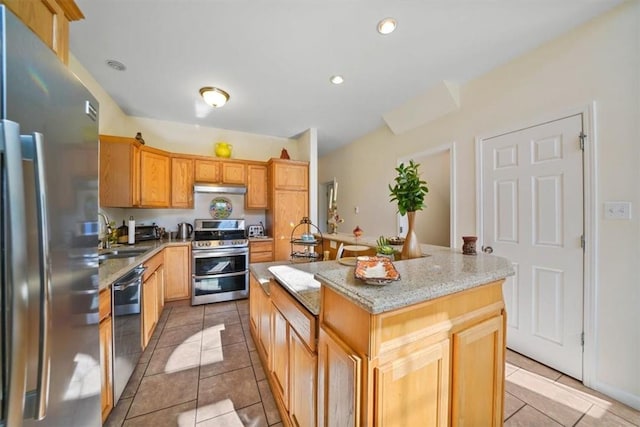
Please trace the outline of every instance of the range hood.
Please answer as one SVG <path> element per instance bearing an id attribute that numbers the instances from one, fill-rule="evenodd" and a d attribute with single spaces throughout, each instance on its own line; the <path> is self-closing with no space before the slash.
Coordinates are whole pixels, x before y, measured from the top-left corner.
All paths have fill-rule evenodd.
<path id="1" fill-rule="evenodd" d="M 246 194 L 246 186 L 240 185 L 224 184 L 202 183 L 196 182 L 194 185 L 194 192 L 199 193 L 214 193 L 237 194 Z"/>

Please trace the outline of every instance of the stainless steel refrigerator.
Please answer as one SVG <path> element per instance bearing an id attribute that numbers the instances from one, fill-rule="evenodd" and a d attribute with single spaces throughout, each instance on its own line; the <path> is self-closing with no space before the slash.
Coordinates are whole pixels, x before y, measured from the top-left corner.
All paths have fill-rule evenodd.
<path id="1" fill-rule="evenodd" d="M 0 9 L 0 187 L 2 191 L 0 211 L 0 274 L 2 278 L 0 330 L 0 426 L 99 426 L 101 422 L 100 392 L 101 388 L 98 319 L 97 219 L 98 199 L 98 150 L 97 101 L 47 47 L 3 5 Z"/>

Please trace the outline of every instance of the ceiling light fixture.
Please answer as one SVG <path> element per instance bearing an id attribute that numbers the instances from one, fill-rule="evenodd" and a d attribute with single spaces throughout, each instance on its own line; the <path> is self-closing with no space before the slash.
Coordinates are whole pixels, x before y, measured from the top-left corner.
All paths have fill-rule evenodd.
<path id="1" fill-rule="evenodd" d="M 344 78 L 340 75 L 334 75 L 330 77 L 330 82 L 336 85 L 342 84 L 344 82 Z"/>
<path id="2" fill-rule="evenodd" d="M 203 87 L 199 91 L 205 102 L 215 108 L 219 108 L 226 104 L 231 96 L 227 92 L 221 89 L 214 87 Z"/>
<path id="3" fill-rule="evenodd" d="M 380 21 L 377 26 L 377 30 L 380 34 L 385 35 L 392 33 L 396 28 L 397 24 L 396 20 L 390 17 L 389 17 Z"/>

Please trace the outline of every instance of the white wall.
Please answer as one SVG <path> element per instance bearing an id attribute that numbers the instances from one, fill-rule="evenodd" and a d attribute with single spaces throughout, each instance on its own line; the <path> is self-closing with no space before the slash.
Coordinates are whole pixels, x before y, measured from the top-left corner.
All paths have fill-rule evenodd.
<path id="1" fill-rule="evenodd" d="M 317 171 L 318 167 L 317 144 L 317 129 L 313 128 L 310 128 L 299 136 L 297 140 L 299 149 L 300 160 L 309 161 L 309 218 L 313 224 L 318 225 L 318 188 Z"/>
<path id="2" fill-rule="evenodd" d="M 425 202 L 427 206 L 424 210 L 417 213 L 414 228 L 420 242 L 441 246 L 450 246 L 450 152 L 446 150 L 413 159 L 420 164 L 421 177 L 426 181 L 429 191 L 425 197 Z"/>
<path id="3" fill-rule="evenodd" d="M 601 217 L 603 200 L 630 200 L 637 209 L 640 204 L 640 53 L 640 1 L 632 0 L 559 38 L 462 86 L 460 110 L 416 129 L 396 136 L 383 127 L 320 159 L 319 182 L 325 182 L 336 176 L 341 185 L 341 214 L 346 219 L 342 229 L 350 230 L 358 222 L 368 235 L 395 234 L 396 207 L 388 202 L 388 184 L 392 182 L 397 159 L 456 140 L 456 242 L 463 235 L 478 233 L 475 218 L 475 138 L 572 108 L 583 107 L 595 100 L 597 107 L 597 174 L 598 249 L 596 312 L 595 370 L 592 386 L 640 409 L 640 270 L 636 267 L 640 256 L 640 214 L 627 221 L 606 220 Z M 360 215 L 353 214 L 352 205 L 360 205 Z"/>

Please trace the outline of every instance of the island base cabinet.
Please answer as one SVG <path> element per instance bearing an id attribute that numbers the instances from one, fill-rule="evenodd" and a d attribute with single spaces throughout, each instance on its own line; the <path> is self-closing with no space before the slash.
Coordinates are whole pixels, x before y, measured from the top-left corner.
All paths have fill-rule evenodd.
<path id="1" fill-rule="evenodd" d="M 315 354 L 309 350 L 295 331 L 290 330 L 290 399 L 289 410 L 292 423 L 297 427 L 316 426 L 317 358 Z"/>
<path id="2" fill-rule="evenodd" d="M 374 387 L 373 395 L 375 400 L 374 411 L 374 425 L 388 427 L 419 426 L 436 426 L 441 427 L 448 426 L 449 418 L 448 414 L 449 386 L 449 354 L 450 348 L 449 339 L 442 341 L 411 352 L 405 355 L 390 355 L 385 357 L 386 361 L 373 369 Z"/>
<path id="3" fill-rule="evenodd" d="M 362 359 L 338 338 L 321 328 L 319 332 L 318 349 L 318 427 L 325 427 L 360 426 L 360 414 Z"/>
<path id="4" fill-rule="evenodd" d="M 503 417 L 505 348 L 504 347 L 504 315 L 494 317 L 453 335 L 452 404 L 452 426 L 501 426 Z"/>
<path id="5" fill-rule="evenodd" d="M 102 373 L 101 378 L 101 406 L 102 420 L 103 423 L 113 408 L 113 391 L 112 387 L 113 382 L 112 369 L 113 362 L 112 357 L 112 341 L 113 343 L 112 320 L 110 315 L 99 323 L 100 349 L 100 364 Z"/>
<path id="6" fill-rule="evenodd" d="M 275 398 L 280 397 L 282 401 L 284 408 L 288 410 L 288 405 L 289 355 L 289 327 L 286 320 L 277 308 L 272 307 L 272 324 L 273 330 L 272 337 L 272 362 L 271 371 L 275 380 L 276 385 L 278 389 Z"/>

